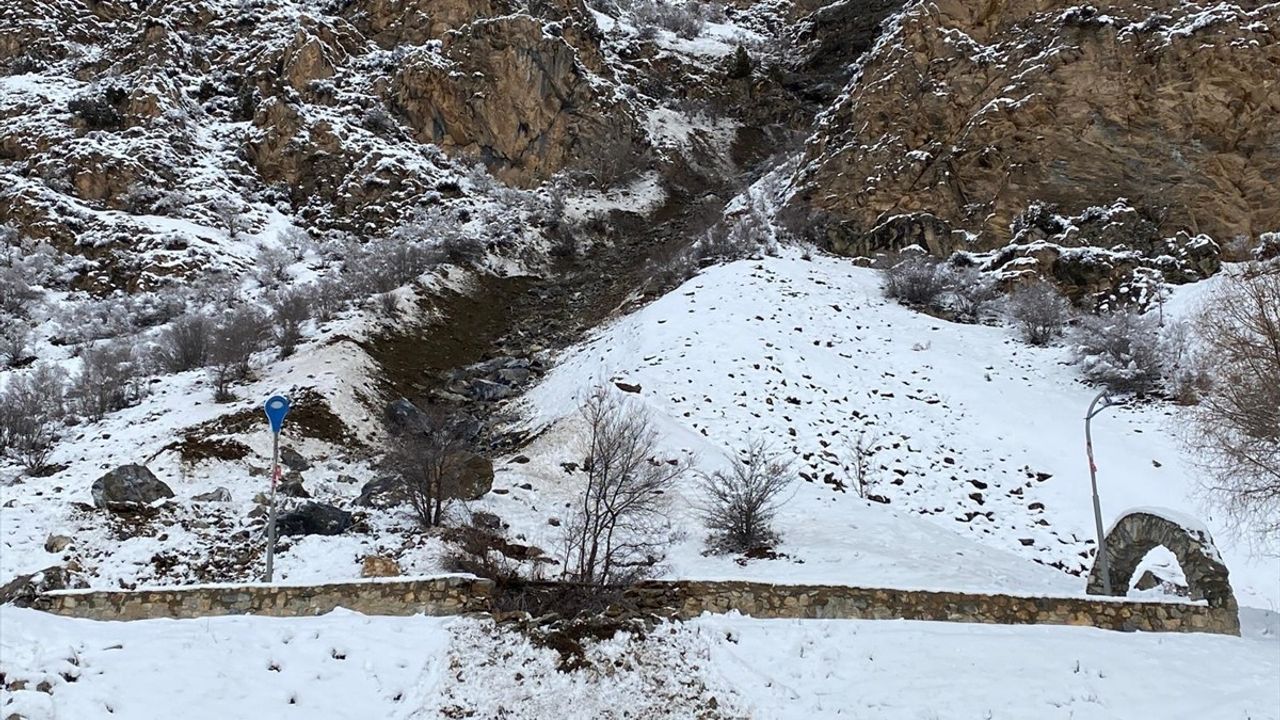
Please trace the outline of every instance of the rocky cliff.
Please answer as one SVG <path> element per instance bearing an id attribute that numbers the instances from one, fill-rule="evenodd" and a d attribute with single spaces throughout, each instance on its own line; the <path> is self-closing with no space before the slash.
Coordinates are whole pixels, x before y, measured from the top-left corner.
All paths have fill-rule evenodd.
<path id="1" fill-rule="evenodd" d="M 824 221 L 814 236 L 838 251 L 859 255 L 915 242 L 943 255 L 959 249 L 988 249 L 1006 243 L 1018 232 L 1015 222 L 1033 203 L 1049 204 L 1068 217 L 1124 199 L 1160 237 L 1204 233 L 1221 242 L 1257 236 L 1280 225 L 1280 5 L 1255 2 L 1109 2 L 1084 5 L 1062 0 L 933 0 L 910 3 L 859 67 L 842 95 L 820 116 L 795 179 L 796 202 Z"/>

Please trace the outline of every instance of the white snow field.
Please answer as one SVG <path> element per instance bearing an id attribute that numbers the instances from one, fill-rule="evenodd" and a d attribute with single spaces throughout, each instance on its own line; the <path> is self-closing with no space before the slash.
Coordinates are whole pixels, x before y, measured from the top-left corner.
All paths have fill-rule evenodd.
<path id="1" fill-rule="evenodd" d="M 1247 624 L 1244 638 L 1186 634 L 1130 634 L 1072 627 L 1014 627 L 903 621 L 756 620 L 736 615 L 702 617 L 687 623 L 658 625 L 644 639 L 625 633 L 585 647 L 586 668 L 561 673 L 558 653 L 485 621 L 463 618 L 376 618 L 340 611 L 313 618 L 224 617 L 195 620 L 151 620 L 126 623 L 77 620 L 6 607 L 0 609 L 0 669 L 7 683 L 26 681 L 26 688 L 2 691 L 0 715 L 18 713 L 29 720 L 293 718 L 319 720 L 463 718 L 789 718 L 1088 720 L 1274 720 L 1280 717 L 1280 637 Z"/>
<path id="2" fill-rule="evenodd" d="M 897 305 L 882 296 L 879 273 L 837 258 L 785 249 L 781 255 L 711 267 L 670 294 L 598 331 L 591 339 L 566 354 L 523 402 L 534 426 L 548 428 L 526 453 L 531 463 L 501 465 L 496 486 L 511 490 L 476 503 L 512 522 L 513 530 L 549 550 L 557 547 L 557 531 L 546 519 L 562 512 L 576 482 L 559 464 L 580 460 L 573 447 L 578 427 L 575 409 L 592 387 L 620 382 L 641 387 L 628 397 L 652 411 L 671 457 L 695 458 L 699 468 L 711 469 L 756 437 L 795 457 L 805 477 L 779 517 L 781 560 L 748 560 L 705 555 L 704 536 L 693 510 L 700 499 L 694 478 L 685 480 L 674 506 L 685 537 L 670 557 L 670 575 L 1025 593 L 1081 594 L 1085 575 L 1092 564 L 1094 528 L 1082 419 L 1097 389 L 1081 382 L 1066 347 L 1034 348 L 1020 342 L 1010 327 L 954 324 Z M 1231 527 L 1197 499 L 1196 474 L 1179 445 L 1178 406 L 1160 401 L 1135 401 L 1103 411 L 1093 422 L 1104 526 L 1131 507 L 1161 506 L 1204 521 L 1220 547 L 1241 606 L 1280 608 L 1280 557 L 1275 546 L 1258 546 L 1248 528 Z M 877 442 L 871 491 L 889 504 L 860 499 L 850 484 L 851 439 L 863 428 Z M 1170 318 L 1193 307 L 1191 286 L 1165 308 Z M 1168 563 L 1172 555 L 1153 552 L 1150 561 Z"/>

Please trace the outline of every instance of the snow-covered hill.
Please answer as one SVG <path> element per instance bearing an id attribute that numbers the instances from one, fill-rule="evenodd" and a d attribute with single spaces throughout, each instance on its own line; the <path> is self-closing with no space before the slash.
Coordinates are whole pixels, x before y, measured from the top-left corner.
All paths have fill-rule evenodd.
<path id="1" fill-rule="evenodd" d="M 569 353 L 524 402 L 535 426 L 549 427 L 530 450 L 531 464 L 506 464 L 497 481 L 511 492 L 481 501 L 536 544 L 555 548 L 557 530 L 547 524 L 573 491 L 575 481 L 559 464 L 574 461 L 575 409 L 592 386 L 620 382 L 642 388 L 632 398 L 654 412 L 672 455 L 692 458 L 710 470 L 757 437 L 794 456 L 805 478 L 779 518 L 782 559 L 748 561 L 703 555 L 703 533 L 691 508 L 699 499 L 692 479 L 683 486 L 677 516 L 688 534 L 670 560 L 673 575 L 1040 592 L 1081 593 L 1092 558 L 1094 527 L 1081 419 L 1097 389 L 1082 384 L 1065 348 L 1034 349 L 1020 342 L 1008 327 L 953 324 L 885 301 L 877 272 L 841 259 L 789 250 L 780 255 L 714 266 L 649 306 L 612 324 Z M 1093 421 L 1104 523 L 1134 506 L 1163 506 L 1205 519 L 1224 554 L 1240 604 L 1273 609 L 1280 603 L 1280 562 L 1273 547 L 1252 547 L 1247 528 L 1231 528 L 1196 500 L 1196 474 L 1179 446 L 1178 406 L 1151 400 L 1109 409 Z M 870 500 L 859 498 L 851 484 L 851 439 L 863 431 L 876 442 Z M 1194 306 L 1194 285 L 1167 306 L 1171 317 Z"/>

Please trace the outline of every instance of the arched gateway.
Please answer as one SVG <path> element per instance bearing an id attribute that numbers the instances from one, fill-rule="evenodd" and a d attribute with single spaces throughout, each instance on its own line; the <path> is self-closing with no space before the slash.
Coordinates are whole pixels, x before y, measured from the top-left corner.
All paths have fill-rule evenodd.
<path id="1" fill-rule="evenodd" d="M 1130 587 L 1130 582 L 1139 564 L 1153 548 L 1161 546 L 1172 552 L 1182 569 L 1188 585 L 1190 600 L 1205 600 L 1209 607 L 1222 610 L 1236 616 L 1238 609 L 1229 581 L 1229 573 L 1207 529 L 1197 522 L 1172 511 L 1151 508 L 1128 511 L 1114 523 L 1105 539 L 1113 595 L 1124 596 Z M 1101 563 L 1095 562 L 1088 579 L 1087 593 L 1097 595 L 1105 594 Z"/>

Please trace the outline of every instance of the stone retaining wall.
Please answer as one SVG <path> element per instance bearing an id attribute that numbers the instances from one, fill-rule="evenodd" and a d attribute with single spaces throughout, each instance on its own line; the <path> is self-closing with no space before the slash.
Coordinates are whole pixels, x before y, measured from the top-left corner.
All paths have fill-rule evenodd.
<path id="1" fill-rule="evenodd" d="M 1240 634 L 1236 612 L 1192 603 L 1130 602 L 1117 599 L 1033 597 L 832 586 L 786 585 L 750 582 L 656 581 L 641 583 L 626 592 L 623 611 L 692 618 L 704 612 L 720 613 L 734 610 L 757 618 L 902 619 L 1009 624 L 1049 624 L 1091 626 L 1112 630 L 1183 631 Z M 128 620 L 161 617 L 182 618 L 237 614 L 304 616 L 323 614 L 339 607 L 371 615 L 444 615 L 487 611 L 494 588 L 492 581 L 462 576 L 381 581 L 362 581 L 314 586 L 201 586 L 128 591 L 63 591 L 39 596 L 32 607 L 57 614 L 101 620 Z"/>
<path id="2" fill-rule="evenodd" d="M 1239 634 L 1238 614 L 1232 609 L 1213 608 L 1203 604 L 1172 602 L 1135 602 L 1086 598 L 1036 597 L 831 586 L 776 585 L 767 583 L 677 581 L 669 582 L 645 582 L 628 591 L 629 604 L 637 608 L 669 608 L 682 618 L 694 617 L 704 612 L 720 613 L 735 610 L 758 618 L 899 619 L 1009 624 L 1046 624 L 1091 626 L 1110 630 L 1179 631 Z"/>
<path id="3" fill-rule="evenodd" d="M 60 591 L 39 596 L 31 607 L 62 615 L 102 620 L 131 620 L 151 618 L 189 618 L 222 615 L 306 616 L 323 614 L 340 607 L 371 615 L 450 615 L 488 609 L 493 581 L 465 576 L 442 577 L 376 582 L 365 581 L 308 586 L 274 586 L 264 585 L 176 587 L 125 591 Z"/>

